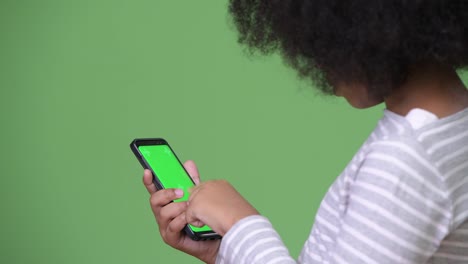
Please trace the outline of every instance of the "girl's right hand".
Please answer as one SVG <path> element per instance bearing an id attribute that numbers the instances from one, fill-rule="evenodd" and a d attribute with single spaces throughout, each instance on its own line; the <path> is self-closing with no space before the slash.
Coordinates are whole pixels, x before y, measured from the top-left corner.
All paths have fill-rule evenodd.
<path id="1" fill-rule="evenodd" d="M 193 240 L 182 231 L 187 223 L 185 213 L 187 206 L 187 202 L 171 202 L 183 196 L 182 190 L 170 189 L 157 190 L 152 180 L 152 176 L 150 170 L 144 170 L 143 183 L 151 196 L 150 200 L 150 204 L 158 225 L 161 236 L 165 243 L 177 249 L 193 256 L 207 263 L 215 263 L 219 247 L 221 240 L 197 241 Z M 197 168 L 193 161 L 188 161 L 183 165 L 196 184 L 199 184 L 200 180 Z"/>

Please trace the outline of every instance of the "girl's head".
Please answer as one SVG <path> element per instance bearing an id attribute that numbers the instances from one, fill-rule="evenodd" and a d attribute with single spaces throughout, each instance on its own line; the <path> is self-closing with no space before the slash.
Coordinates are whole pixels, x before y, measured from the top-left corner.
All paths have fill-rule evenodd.
<path id="1" fill-rule="evenodd" d="M 325 93 L 345 96 L 354 107 L 367 107 L 382 102 L 384 98 L 403 85 L 415 70 L 424 68 L 459 69 L 468 65 L 468 0 L 354 0 L 350 1 L 336 0 L 230 0 L 230 13 L 239 32 L 239 42 L 246 45 L 250 51 L 266 54 L 279 51 L 287 64 L 296 69 L 300 77 L 309 78 Z"/>

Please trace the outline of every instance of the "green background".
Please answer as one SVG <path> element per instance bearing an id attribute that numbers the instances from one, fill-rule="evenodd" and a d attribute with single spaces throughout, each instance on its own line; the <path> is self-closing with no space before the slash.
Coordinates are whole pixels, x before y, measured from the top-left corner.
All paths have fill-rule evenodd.
<path id="1" fill-rule="evenodd" d="M 263 214 L 270 218 L 293 255 L 297 255 L 311 228 L 315 211 L 328 187 L 371 131 L 382 112 L 382 106 L 367 110 L 354 110 L 342 100 L 318 95 L 283 65 L 278 57 L 248 58 L 236 41 L 236 36 L 227 16 L 226 1 L 204 1 L 90 0 L 78 1 L 52 0 L 34 1 L 2 0 L 0 4 L 0 54 L 1 188 L 0 263 L 199 263 L 195 259 L 171 248 L 162 242 L 148 204 L 148 196 L 141 182 L 142 169 L 128 147 L 131 140 L 137 137 L 165 137 L 182 160 L 193 159 L 197 162 L 203 179 L 226 178 Z"/>

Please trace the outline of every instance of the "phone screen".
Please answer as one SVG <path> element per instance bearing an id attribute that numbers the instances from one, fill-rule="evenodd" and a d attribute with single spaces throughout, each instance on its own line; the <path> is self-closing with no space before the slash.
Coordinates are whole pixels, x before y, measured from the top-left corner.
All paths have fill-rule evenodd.
<path id="1" fill-rule="evenodd" d="M 176 188 L 184 190 L 184 196 L 174 201 L 176 202 L 187 201 L 189 197 L 189 189 L 195 186 L 193 182 L 171 149 L 168 145 L 143 145 L 138 147 L 139 150 L 143 157 L 151 168 L 158 179 L 164 188 Z M 206 225 L 202 227 L 197 227 L 189 225 L 194 232 L 212 231 L 212 229 Z"/>

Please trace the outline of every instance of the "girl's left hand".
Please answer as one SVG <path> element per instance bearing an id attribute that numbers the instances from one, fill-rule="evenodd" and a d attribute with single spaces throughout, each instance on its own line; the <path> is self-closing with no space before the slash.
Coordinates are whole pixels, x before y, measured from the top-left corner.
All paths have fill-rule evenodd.
<path id="1" fill-rule="evenodd" d="M 192 189 L 191 192 L 186 213 L 186 218 L 187 222 L 195 226 L 202 226 L 205 224 L 211 227 L 216 232 L 223 237 L 236 222 L 250 215 L 259 215 L 258 211 L 243 198 L 234 188 L 231 184 L 224 180 L 213 180 L 201 183 Z"/>

